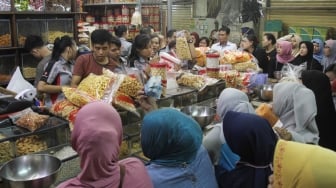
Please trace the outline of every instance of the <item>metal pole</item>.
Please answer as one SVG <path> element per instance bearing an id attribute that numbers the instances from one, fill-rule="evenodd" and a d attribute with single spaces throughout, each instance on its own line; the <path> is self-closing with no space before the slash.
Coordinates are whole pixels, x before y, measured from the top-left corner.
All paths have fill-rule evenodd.
<path id="1" fill-rule="evenodd" d="M 167 30 L 173 29 L 172 28 L 172 1 L 174 0 L 167 0 Z"/>

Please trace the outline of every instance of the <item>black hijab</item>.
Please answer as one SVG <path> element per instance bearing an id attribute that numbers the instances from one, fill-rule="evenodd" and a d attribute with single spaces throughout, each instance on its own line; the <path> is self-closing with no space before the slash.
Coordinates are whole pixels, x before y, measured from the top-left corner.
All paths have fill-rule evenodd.
<path id="1" fill-rule="evenodd" d="M 318 70 L 322 71 L 323 68 L 321 64 L 313 58 L 313 54 L 314 46 L 312 42 L 308 41 L 304 41 L 300 42 L 299 46 L 301 49 L 301 45 L 304 43 L 307 49 L 307 53 L 305 56 L 301 56 L 300 54 L 291 62 L 290 63 L 294 65 L 300 65 L 305 62 L 307 62 L 307 70 Z"/>
<path id="2" fill-rule="evenodd" d="M 303 71 L 301 77 L 302 75 L 302 82 L 307 88 L 311 89 L 314 93 L 317 105 L 317 114 L 315 118 L 319 131 L 320 140 L 319 141 L 319 145 L 336 151 L 336 139 L 333 138 L 336 132 L 336 114 L 334 105 L 332 97 L 331 87 L 329 79 L 325 74 L 319 71 L 313 70 L 308 71 Z"/>

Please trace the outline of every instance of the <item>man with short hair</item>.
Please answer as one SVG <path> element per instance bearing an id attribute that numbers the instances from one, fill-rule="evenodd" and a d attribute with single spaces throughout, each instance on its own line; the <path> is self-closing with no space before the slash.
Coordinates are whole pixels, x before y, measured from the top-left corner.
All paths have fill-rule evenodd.
<path id="1" fill-rule="evenodd" d="M 174 29 L 172 29 L 167 32 L 166 41 L 166 46 L 164 48 L 160 49 L 160 52 L 164 52 L 168 53 L 170 52 L 169 45 L 171 42 L 176 41 L 176 30 Z"/>
<path id="2" fill-rule="evenodd" d="M 218 30 L 218 41 L 220 41 L 216 43 L 211 46 L 211 49 L 216 51 L 220 53 L 221 54 L 223 54 L 224 51 L 228 51 L 237 50 L 237 46 L 236 44 L 231 42 L 228 40 L 230 33 L 230 28 L 225 26 L 224 26 Z"/>
<path id="3" fill-rule="evenodd" d="M 91 32 L 91 37 L 92 53 L 82 55 L 77 58 L 74 68 L 73 73 L 71 84 L 72 87 L 77 87 L 80 82 L 91 73 L 98 75 L 102 75 L 103 68 L 106 68 L 112 71 L 116 71 L 117 68 L 123 65 L 119 62 L 120 52 L 121 43 L 119 39 L 113 36 L 108 30 L 103 29 L 99 29 Z"/>
<path id="4" fill-rule="evenodd" d="M 51 49 L 49 49 L 47 45 L 45 45 L 41 37 L 40 36 L 32 35 L 28 35 L 25 41 L 24 48 L 26 50 L 37 59 L 39 59 L 40 60 L 37 66 L 36 70 L 36 74 L 34 82 L 34 86 L 37 87 L 37 85 L 41 78 L 45 68 L 46 64 L 50 61 L 51 57 Z"/>
<path id="5" fill-rule="evenodd" d="M 267 56 L 268 72 L 268 77 L 273 78 L 274 78 L 274 71 L 276 71 L 276 50 L 275 43 L 276 45 L 276 40 L 275 36 L 271 33 L 266 33 L 263 35 L 262 46 L 265 50 Z"/>

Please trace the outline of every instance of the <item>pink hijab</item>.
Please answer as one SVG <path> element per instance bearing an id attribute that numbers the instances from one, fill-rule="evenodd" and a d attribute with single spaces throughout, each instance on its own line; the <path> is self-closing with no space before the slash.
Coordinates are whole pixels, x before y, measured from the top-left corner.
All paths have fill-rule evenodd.
<path id="1" fill-rule="evenodd" d="M 282 63 L 284 64 L 289 62 L 293 60 L 295 58 L 292 54 L 292 43 L 287 41 L 279 41 L 278 40 L 277 45 L 281 47 L 282 51 L 282 53 L 281 54 L 277 53 L 276 58 L 277 62 Z"/>
<path id="2" fill-rule="evenodd" d="M 152 183 L 143 163 L 139 159 L 133 158 L 129 158 L 119 161 L 118 160 L 119 152 L 123 134 L 121 119 L 117 111 L 112 106 L 102 102 L 93 102 L 84 106 L 78 113 L 74 125 L 74 129 L 71 136 L 72 147 L 78 152 L 81 161 L 80 163 L 81 171 L 76 177 L 66 181 L 59 185 L 58 188 L 92 187 L 97 188 L 118 188 L 120 183 L 120 163 L 125 167 L 125 174 L 122 187 L 149 188 L 153 187 Z"/>

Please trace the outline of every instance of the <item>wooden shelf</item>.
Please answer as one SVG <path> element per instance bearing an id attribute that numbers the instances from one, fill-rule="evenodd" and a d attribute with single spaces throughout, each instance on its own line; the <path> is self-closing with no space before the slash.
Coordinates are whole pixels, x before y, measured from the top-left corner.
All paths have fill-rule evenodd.
<path id="1" fill-rule="evenodd" d="M 86 4 L 83 6 L 111 6 L 126 5 L 136 5 L 139 3 L 137 2 L 121 2 L 119 3 L 100 3 Z"/>
<path id="2" fill-rule="evenodd" d="M 52 12 L 40 11 L 42 12 L 36 11 L 24 11 L 20 12 L 13 12 L 13 14 L 20 15 L 70 15 L 83 14 L 87 14 L 87 12 Z"/>
<path id="3" fill-rule="evenodd" d="M 0 50 L 15 50 L 23 48 L 24 47 L 0 47 Z"/>
<path id="4" fill-rule="evenodd" d="M 336 7 L 328 7 L 324 6 L 318 7 L 311 7 L 299 6 L 285 7 L 279 6 L 275 6 L 277 7 L 266 7 L 267 10 L 334 10 L 335 12 L 336 8 Z"/>

